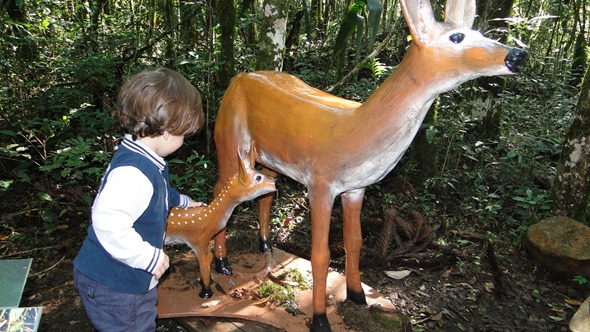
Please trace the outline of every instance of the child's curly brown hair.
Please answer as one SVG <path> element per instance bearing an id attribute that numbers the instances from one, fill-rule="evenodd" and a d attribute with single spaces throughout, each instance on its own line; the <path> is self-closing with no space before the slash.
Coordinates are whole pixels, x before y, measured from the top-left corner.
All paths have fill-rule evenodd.
<path id="1" fill-rule="evenodd" d="M 164 68 L 159 68 L 143 71 L 133 76 L 123 84 L 118 95 L 115 117 L 118 119 L 126 134 L 131 134 L 133 140 L 144 137 L 153 137 L 167 132 L 172 135 L 187 136 L 197 132 L 203 124 L 204 118 L 202 107 L 201 97 L 197 89 L 185 78 L 180 74 L 172 70 Z"/>

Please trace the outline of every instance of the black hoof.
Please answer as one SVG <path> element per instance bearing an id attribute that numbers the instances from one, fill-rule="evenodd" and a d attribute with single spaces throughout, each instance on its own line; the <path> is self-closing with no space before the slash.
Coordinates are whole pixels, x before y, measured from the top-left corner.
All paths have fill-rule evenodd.
<path id="1" fill-rule="evenodd" d="M 210 287 L 205 287 L 202 281 L 199 281 L 199 282 L 201 286 L 201 290 L 198 296 L 204 299 L 207 299 L 212 297 L 214 293 L 212 291 Z"/>
<path id="2" fill-rule="evenodd" d="M 264 253 L 268 252 L 272 252 L 272 247 L 269 242 L 269 241 L 264 240 L 260 240 L 260 252 Z"/>
<path id="3" fill-rule="evenodd" d="M 212 297 L 214 293 L 213 293 L 211 289 L 207 289 L 203 288 L 202 289 L 199 293 L 199 297 L 204 299 L 208 299 Z"/>
<path id="4" fill-rule="evenodd" d="M 356 304 L 361 305 L 367 305 L 366 298 L 364 291 L 356 292 L 351 290 L 347 288 L 347 300 L 349 300 Z"/>
<path id="5" fill-rule="evenodd" d="M 220 258 L 219 259 L 215 259 L 215 270 L 219 273 L 228 276 L 232 275 L 232 270 L 226 258 Z"/>
<path id="6" fill-rule="evenodd" d="M 331 332 L 331 328 L 328 320 L 326 314 L 314 314 L 313 317 L 312 322 L 312 326 L 310 327 L 310 331 L 313 332 Z"/>

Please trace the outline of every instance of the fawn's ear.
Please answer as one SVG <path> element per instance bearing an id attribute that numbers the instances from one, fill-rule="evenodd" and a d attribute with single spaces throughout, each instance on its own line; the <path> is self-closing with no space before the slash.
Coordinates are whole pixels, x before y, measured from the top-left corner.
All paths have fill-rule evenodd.
<path id="1" fill-rule="evenodd" d="M 246 184 L 248 181 L 248 169 L 254 169 L 255 159 L 254 149 L 252 145 L 249 150 L 246 157 L 242 156 L 243 151 L 239 148 L 237 152 L 238 156 L 238 162 L 239 166 L 238 171 L 238 177 L 242 184 Z"/>
<path id="2" fill-rule="evenodd" d="M 449 24 L 456 27 L 460 27 L 467 28 L 471 29 L 473 25 L 475 19 L 476 13 L 476 0 L 447 0 L 445 7 L 445 23 Z"/>
<path id="3" fill-rule="evenodd" d="M 435 20 L 430 0 L 401 0 L 400 2 L 403 14 L 411 33 L 413 41 L 416 45 L 420 47 L 423 45 L 427 44 L 438 36 L 444 33 L 444 29 L 440 23 Z"/>

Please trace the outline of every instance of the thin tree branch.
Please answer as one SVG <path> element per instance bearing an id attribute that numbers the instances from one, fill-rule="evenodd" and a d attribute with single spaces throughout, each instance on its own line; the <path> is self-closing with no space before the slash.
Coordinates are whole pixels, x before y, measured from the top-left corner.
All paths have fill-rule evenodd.
<path id="1" fill-rule="evenodd" d="M 363 66 L 377 56 L 392 39 L 396 31 L 394 28 L 387 36 L 379 46 L 365 58 L 361 61 L 345 76 L 338 82 L 326 90 L 327 92 L 331 92 L 345 83 L 349 81 L 351 77 L 357 73 Z"/>

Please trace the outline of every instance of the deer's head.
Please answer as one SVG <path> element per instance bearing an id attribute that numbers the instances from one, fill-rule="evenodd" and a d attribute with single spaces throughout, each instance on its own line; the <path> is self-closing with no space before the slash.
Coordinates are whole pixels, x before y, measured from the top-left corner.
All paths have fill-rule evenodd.
<path id="1" fill-rule="evenodd" d="M 448 85 L 456 86 L 468 80 L 481 76 L 504 75 L 514 73 L 523 62 L 527 55 L 526 51 L 519 49 L 514 49 L 485 37 L 479 32 L 471 29 L 475 19 L 476 11 L 476 5 L 475 0 L 448 0 L 446 4 L 443 23 L 435 20 L 430 0 L 401 0 L 401 6 L 413 40 L 413 48 L 406 57 L 411 56 L 412 52 L 416 52 L 420 55 L 413 55 L 423 64 L 422 75 L 428 76 L 429 72 L 437 76 L 435 79 L 448 79 Z"/>

